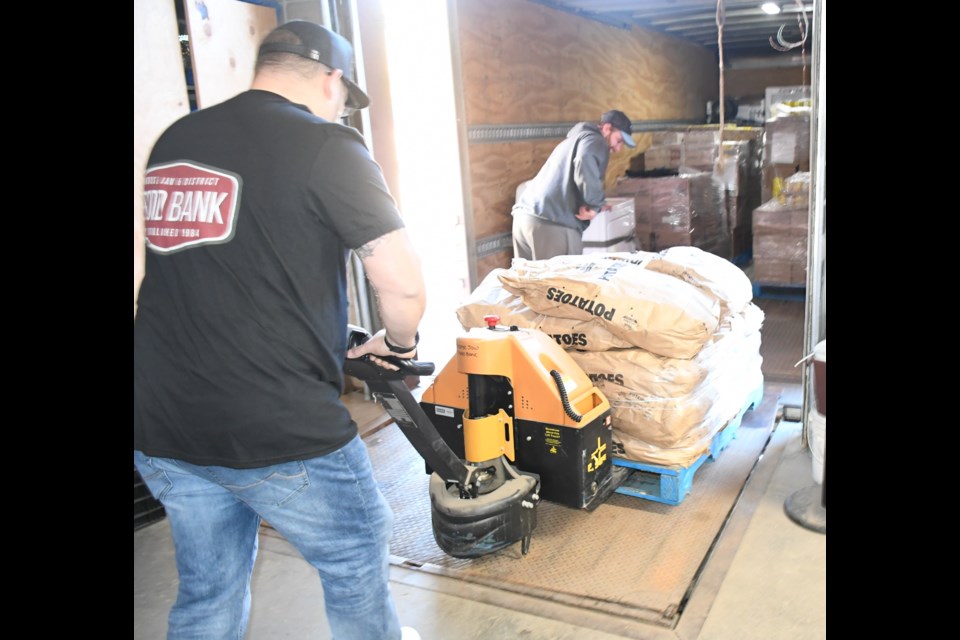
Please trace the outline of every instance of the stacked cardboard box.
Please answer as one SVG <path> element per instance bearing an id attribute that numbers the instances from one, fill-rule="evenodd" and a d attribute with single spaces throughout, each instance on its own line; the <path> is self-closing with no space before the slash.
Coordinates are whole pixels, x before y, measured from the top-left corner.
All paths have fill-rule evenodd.
<path id="1" fill-rule="evenodd" d="M 675 168 L 680 172 L 698 171 L 712 172 L 724 183 L 724 224 L 730 247 L 720 252 L 733 257 L 748 255 L 752 247 L 752 211 L 761 204 L 761 155 L 764 129 L 760 127 L 725 127 L 722 132 L 717 126 L 708 125 L 685 128 L 681 131 L 653 132 L 651 145 L 644 154 L 647 170 Z"/>
<path id="2" fill-rule="evenodd" d="M 719 128 L 715 127 L 689 129 L 684 134 L 682 145 L 681 166 L 702 171 L 712 171 L 717 161 L 720 145 Z"/>
<path id="3" fill-rule="evenodd" d="M 785 110 L 801 105 L 805 105 L 809 107 L 812 104 L 811 99 L 811 89 L 809 85 L 796 85 L 792 86 L 766 87 L 765 92 L 765 100 L 766 110 L 765 119 L 769 120 L 774 118 Z"/>
<path id="4" fill-rule="evenodd" d="M 759 170 L 763 128 L 757 127 L 725 127 L 722 132 L 718 127 L 709 125 L 700 127 L 692 127 L 683 132 L 681 166 L 709 172 L 716 165 L 722 141 L 724 150 L 732 143 L 745 142 L 749 143 L 745 148 L 748 155 L 748 168 Z"/>
<path id="5" fill-rule="evenodd" d="M 761 196 L 762 202 L 766 202 L 780 194 L 785 179 L 798 172 L 808 172 L 810 168 L 810 108 L 806 107 L 791 109 L 766 122 L 764 140 Z"/>
<path id="6" fill-rule="evenodd" d="M 722 182 L 708 172 L 694 172 L 671 177 L 649 178 L 629 178 L 621 180 L 607 194 L 634 197 L 637 245 L 644 251 L 658 251 L 675 246 L 694 246 L 728 259 L 730 255 L 729 235 L 725 221 L 725 196 Z"/>
<path id="7" fill-rule="evenodd" d="M 753 247 L 754 281 L 763 284 L 792 285 L 806 285 L 810 172 L 801 172 L 786 178 L 781 193 L 753 211 Z"/>
<path id="8" fill-rule="evenodd" d="M 651 134 L 651 145 L 644 153 L 645 170 L 677 170 L 681 167 L 683 131 L 658 131 Z"/>
<path id="9" fill-rule="evenodd" d="M 651 147 L 654 147 L 668 145 L 677 145 L 682 144 L 684 137 L 684 130 L 666 130 L 664 131 L 656 131 L 651 133 Z"/>
<path id="10" fill-rule="evenodd" d="M 634 198 L 635 232 L 635 241 L 637 249 L 643 251 L 653 251 L 654 241 L 649 214 L 649 199 L 647 195 L 646 178 L 622 178 L 611 188 L 605 192 L 608 200 L 612 197 L 622 198 L 620 197 Z"/>
<path id="11" fill-rule="evenodd" d="M 678 170 L 681 163 L 681 145 L 677 144 L 671 144 L 648 148 L 644 154 L 644 163 L 647 170 L 667 169 L 674 170 Z"/>
<path id="12" fill-rule="evenodd" d="M 657 251 L 676 246 L 694 246 L 710 252 L 729 257 L 722 243 L 726 236 L 724 217 L 725 212 L 722 185 L 708 171 L 680 175 L 675 177 L 653 178 L 648 181 L 649 217 Z"/>

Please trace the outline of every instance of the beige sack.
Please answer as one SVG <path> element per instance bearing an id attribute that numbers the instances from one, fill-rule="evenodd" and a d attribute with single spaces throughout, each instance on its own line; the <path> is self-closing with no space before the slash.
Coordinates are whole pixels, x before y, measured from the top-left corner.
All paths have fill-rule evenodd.
<path id="1" fill-rule="evenodd" d="M 704 346 L 719 325 L 720 305 L 716 298 L 677 278 L 644 268 L 643 263 L 657 258 L 646 258 L 657 254 L 636 253 L 641 264 L 617 258 L 617 254 L 591 254 L 583 256 L 560 256 L 544 261 L 514 260 L 511 268 L 498 276 L 506 289 L 517 295 L 533 310 L 549 316 L 600 322 L 614 335 L 637 347 L 668 357 L 691 358 Z"/>
<path id="2" fill-rule="evenodd" d="M 505 289 L 498 276 L 507 269 L 495 269 L 489 273 L 461 307 L 456 310 L 458 319 L 464 329 L 487 326 L 484 315 L 499 315 L 501 325 L 515 325 L 522 328 L 538 329 L 551 336 L 564 348 L 594 351 L 631 347 L 630 343 L 615 336 L 598 319 L 584 320 L 551 317 L 533 310 L 524 303 L 521 298 Z"/>
<path id="3" fill-rule="evenodd" d="M 640 348 L 618 349 L 599 352 L 571 351 L 570 355 L 599 388 L 609 397 L 628 391 L 656 398 L 676 398 L 692 393 L 708 376 L 730 370 L 729 363 L 750 360 L 759 353 L 763 312 L 751 302 L 743 313 L 728 316 L 708 342 L 694 358 L 684 359 L 662 357 Z"/>
<path id="4" fill-rule="evenodd" d="M 675 246 L 660 252 L 661 259 L 651 261 L 646 265 L 648 269 L 674 276 L 700 289 L 717 298 L 721 304 L 721 315 L 741 312 L 751 301 L 753 296 L 752 283 L 742 269 L 725 259 L 692 246 Z"/>
<path id="5" fill-rule="evenodd" d="M 614 429 L 612 439 L 623 452 L 617 454 L 626 459 L 653 464 L 686 466 L 708 451 L 711 440 L 740 412 L 753 392 L 764 383 L 760 369 L 761 359 L 758 355 L 738 372 L 714 380 L 708 379 L 702 388 L 693 393 L 684 401 L 673 399 L 666 400 L 625 396 L 619 399 L 610 399 Z"/>
<path id="6" fill-rule="evenodd" d="M 625 391 L 633 391 L 647 396 L 664 398 L 685 396 L 695 389 L 709 374 L 709 369 L 700 363 L 700 355 L 691 359 L 667 358 L 639 348 L 632 348 L 595 352 L 570 352 L 571 356 L 600 390 L 609 397 Z"/>

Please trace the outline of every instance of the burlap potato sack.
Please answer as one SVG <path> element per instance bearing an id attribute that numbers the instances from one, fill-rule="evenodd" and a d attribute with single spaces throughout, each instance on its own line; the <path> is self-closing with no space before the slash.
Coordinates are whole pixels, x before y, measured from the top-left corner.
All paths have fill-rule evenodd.
<path id="1" fill-rule="evenodd" d="M 602 351 L 610 349 L 632 347 L 630 343 L 613 335 L 598 319 L 582 320 L 550 316 L 535 311 L 525 304 L 519 296 L 505 289 L 498 277 L 507 269 L 493 269 L 456 312 L 459 321 L 464 329 L 488 326 L 483 316 L 496 315 L 500 317 L 499 324 L 507 326 L 513 325 L 523 328 L 538 329 L 551 336 L 565 349 L 578 349 L 590 351 Z"/>
<path id="2" fill-rule="evenodd" d="M 535 311 L 550 316 L 575 320 L 600 322 L 610 333 L 634 346 L 668 357 L 690 358 L 697 354 L 719 325 L 720 305 L 717 298 L 678 278 L 645 268 L 644 264 L 659 257 L 655 254 L 646 254 L 651 258 L 645 259 L 642 252 L 636 252 L 641 258 L 641 264 L 615 257 L 619 254 L 590 254 L 583 256 L 561 256 L 545 261 L 514 260 L 511 268 L 497 275 L 503 286 Z"/>
<path id="3" fill-rule="evenodd" d="M 677 246 L 660 251 L 660 259 L 648 261 L 646 268 L 673 276 L 688 283 L 717 298 L 721 305 L 721 316 L 731 313 L 740 313 L 752 300 L 753 294 L 752 283 L 742 269 L 726 259 L 692 246 Z"/>

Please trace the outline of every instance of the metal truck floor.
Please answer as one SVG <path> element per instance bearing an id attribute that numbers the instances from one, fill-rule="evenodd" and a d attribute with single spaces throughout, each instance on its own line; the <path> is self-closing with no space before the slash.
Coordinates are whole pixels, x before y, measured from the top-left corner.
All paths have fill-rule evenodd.
<path id="1" fill-rule="evenodd" d="M 802 424 L 779 421 L 719 531 L 707 531 L 690 515 L 665 505 L 647 506 L 628 496 L 616 496 L 591 514 L 558 507 L 543 510 L 528 557 L 492 557 L 493 575 L 506 583 L 472 581 L 413 564 L 398 555 L 392 570 L 392 585 L 402 623 L 417 628 L 424 640 L 468 640 L 507 639 L 542 640 L 635 638 L 701 640 L 812 640 L 826 637 L 826 536 L 797 525 L 783 511 L 788 496 L 813 484 L 810 451 L 802 445 Z M 315 571 L 274 530 L 264 527 L 252 585 L 253 601 L 248 640 L 272 640 L 276 638 L 330 638 L 324 619 L 320 583 Z M 134 638 L 141 640 L 165 638 L 167 613 L 176 596 L 177 578 L 167 519 L 134 532 Z M 639 573 L 650 601 L 661 602 L 676 593 L 677 579 L 706 547 L 682 608 L 668 622 L 642 619 L 630 604 L 611 602 L 608 610 L 597 606 L 594 589 L 605 589 L 638 599 L 639 582 L 628 575 L 644 562 L 648 569 Z M 583 599 L 550 597 L 548 588 L 519 592 L 515 582 L 534 571 L 553 572 L 557 586 L 578 585 L 578 574 L 585 576 Z M 780 404 L 799 404 L 800 385 L 781 385 Z M 579 528 L 598 515 L 604 521 L 598 532 Z M 701 528 L 682 540 L 664 532 Z M 610 575 L 590 571 L 589 553 Z M 736 439 L 713 464 L 722 463 L 738 444 Z M 660 519 L 663 529 L 648 521 L 640 531 L 631 522 Z M 573 548 L 576 540 L 589 539 L 589 551 Z M 423 472 L 421 462 L 412 472 L 415 483 Z M 615 555 L 625 567 L 615 567 L 606 557 Z M 690 501 L 704 488 L 695 481 Z M 771 383 L 765 389 L 771 394 L 778 385 Z M 429 534 L 429 518 L 421 526 Z M 387 435 L 389 426 L 374 432 Z"/>
<path id="2" fill-rule="evenodd" d="M 679 506 L 669 506 L 617 494 L 590 514 L 543 502 L 528 557 L 511 548 L 467 567 L 430 549 L 430 520 L 416 520 L 427 496 L 423 464 L 415 455 L 382 409 L 356 391 L 345 397 L 368 445 L 385 488 L 398 517 L 393 544 L 392 588 L 402 623 L 416 628 L 424 640 L 614 640 L 620 638 L 699 640 L 818 640 L 826 637 L 826 536 L 795 523 L 783 510 L 787 497 L 813 486 L 811 453 L 804 444 L 802 423 L 781 421 L 769 406 L 801 406 L 800 370 L 792 365 L 801 358 L 803 303 L 757 300 L 766 315 L 763 332 L 764 405 L 744 415 L 746 427 L 716 460 L 705 464 L 694 480 L 691 495 Z M 265 525 L 252 584 L 252 610 L 247 640 L 286 638 L 329 640 L 318 575 L 283 538 Z M 164 519 L 134 532 L 134 639 L 157 640 L 165 637 L 167 614 L 176 596 L 177 577 L 168 522 Z M 404 495 L 386 485 L 411 488 Z M 718 504 L 703 504 L 709 494 Z"/>

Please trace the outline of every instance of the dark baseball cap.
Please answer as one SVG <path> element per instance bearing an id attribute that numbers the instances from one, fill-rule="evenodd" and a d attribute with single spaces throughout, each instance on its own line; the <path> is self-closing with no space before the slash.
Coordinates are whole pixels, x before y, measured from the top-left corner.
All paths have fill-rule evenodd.
<path id="1" fill-rule="evenodd" d="M 296 44 L 277 42 L 266 42 L 261 44 L 258 55 L 275 52 L 291 53 L 323 64 L 333 69 L 339 69 L 344 74 L 342 78 L 349 90 L 346 106 L 355 109 L 363 109 L 370 105 L 370 99 L 354 81 L 353 70 L 354 63 L 353 48 L 347 40 L 338 34 L 316 23 L 304 20 L 294 20 L 279 26 L 276 30 L 288 30 L 299 38 L 302 44 Z"/>
<path id="2" fill-rule="evenodd" d="M 622 111 L 616 110 L 610 110 L 603 114 L 599 124 L 609 123 L 614 127 L 621 131 L 623 140 L 627 146 L 632 148 L 636 147 L 636 143 L 631 136 L 632 132 L 632 125 L 630 120 Z"/>

